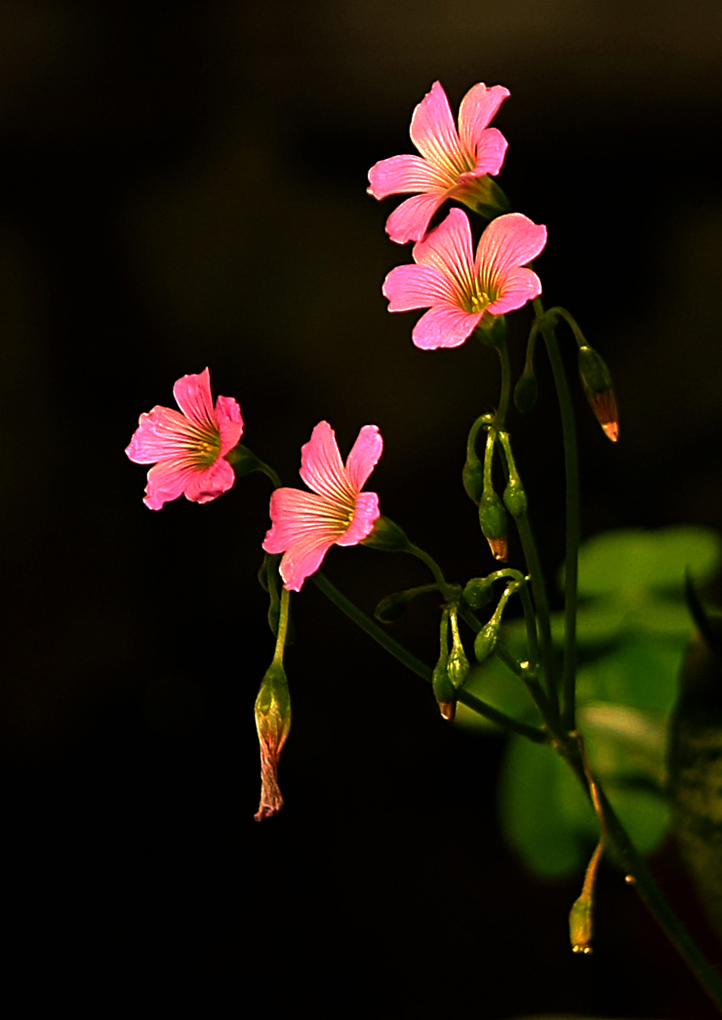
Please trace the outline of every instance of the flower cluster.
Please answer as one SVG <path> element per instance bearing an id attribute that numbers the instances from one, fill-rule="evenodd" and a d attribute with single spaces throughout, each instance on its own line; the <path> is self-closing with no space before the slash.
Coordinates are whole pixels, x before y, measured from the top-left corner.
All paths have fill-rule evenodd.
<path id="1" fill-rule="evenodd" d="M 508 213 L 502 190 L 489 179 L 502 168 L 507 145 L 502 133 L 489 125 L 509 91 L 501 86 L 474 85 L 461 101 L 457 128 L 443 87 L 437 81 L 413 113 L 410 134 L 419 155 L 401 155 L 377 162 L 369 172 L 369 193 L 379 199 L 395 194 L 411 193 L 389 217 L 385 228 L 395 243 L 414 242 L 412 264 L 397 266 L 386 277 L 382 288 L 391 312 L 427 308 L 412 330 L 413 343 L 424 350 L 460 346 L 477 328 L 484 329 L 507 312 L 517 309 L 541 293 L 540 277 L 528 266 L 546 244 L 546 229 L 519 213 Z M 283 804 L 277 778 L 278 759 L 290 729 L 290 702 L 282 660 L 288 620 L 288 591 L 300 591 L 305 580 L 316 572 L 332 545 L 351 546 L 366 540 L 383 548 L 400 547 L 407 541 L 400 530 L 380 516 L 378 494 L 362 490 L 382 454 L 383 442 L 377 425 L 363 426 L 344 464 L 334 432 L 327 421 L 319 421 L 301 452 L 300 476 L 310 491 L 281 487 L 275 473 L 239 443 L 244 427 L 237 400 L 221 396 L 213 403 L 208 368 L 199 374 L 182 376 L 174 385 L 173 394 L 180 410 L 157 406 L 142 416 L 125 452 L 132 461 L 149 465 L 144 503 L 155 511 L 181 495 L 200 504 L 213 500 L 234 485 L 234 463 L 240 474 L 259 469 L 275 482 L 270 502 L 271 525 L 261 545 L 267 554 L 283 556 L 277 569 L 286 591 L 281 593 L 276 653 L 260 689 L 255 711 L 261 750 L 262 792 L 257 819 L 273 816 Z M 468 215 L 454 207 L 433 230 L 428 227 L 445 200 L 453 200 L 493 218 L 474 248 Z M 275 565 L 266 560 L 264 577 L 272 583 L 271 570 L 278 583 Z"/>
<path id="2" fill-rule="evenodd" d="M 391 239 L 399 243 L 416 241 L 412 254 L 415 264 L 396 267 L 386 277 L 383 288 L 391 312 L 428 308 L 411 333 L 414 344 L 423 350 L 461 345 L 477 327 L 489 325 L 491 317 L 515 310 L 541 293 L 541 281 L 527 265 L 542 251 L 546 242 L 546 228 L 517 213 L 507 213 L 492 220 L 482 235 L 474 256 L 470 223 L 465 211 L 453 208 L 439 226 L 427 233 L 431 217 L 448 198 L 478 209 L 488 174 L 499 174 L 508 144 L 500 132 L 487 126 L 509 93 L 503 86 L 475 85 L 461 101 L 457 131 L 443 87 L 437 81 L 413 113 L 410 135 L 421 156 L 403 155 L 381 161 L 369 170 L 369 192 L 378 199 L 395 193 L 420 192 L 414 198 L 406 199 L 387 220 L 386 229 Z"/>

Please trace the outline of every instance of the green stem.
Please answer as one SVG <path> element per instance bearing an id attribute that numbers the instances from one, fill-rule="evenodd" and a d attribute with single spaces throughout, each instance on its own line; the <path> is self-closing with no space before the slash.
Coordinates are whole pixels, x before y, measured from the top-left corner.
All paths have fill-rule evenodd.
<path id="1" fill-rule="evenodd" d="M 282 666 L 288 626 L 289 614 L 289 599 L 290 595 L 289 590 L 283 587 L 281 591 L 279 619 L 273 663 Z"/>
<path id="2" fill-rule="evenodd" d="M 511 385 L 511 368 L 507 342 L 504 341 L 496 347 L 500 358 L 501 374 L 501 384 L 499 405 L 494 420 L 494 425 L 500 429 L 504 429 L 510 399 L 512 390 Z"/>
<path id="3" fill-rule="evenodd" d="M 603 830 L 615 849 L 623 869 L 632 879 L 637 891 L 649 910 L 718 1008 L 722 1012 L 722 978 L 703 953 L 678 917 L 652 876 L 643 859 L 636 849 L 603 790 L 597 780 L 596 786 L 601 816 L 599 820 Z M 592 794 L 579 749 L 573 734 L 563 734 L 557 744 L 557 748 L 574 770 L 594 805 L 595 799 Z"/>
<path id="4" fill-rule="evenodd" d="M 573 407 L 565 372 L 553 326 L 543 321 L 544 312 L 541 300 L 537 298 L 534 302 L 536 316 L 542 320 L 541 328 L 552 370 L 559 403 L 563 435 L 566 484 L 566 520 L 564 649 L 562 673 L 562 722 L 567 731 L 573 730 L 575 725 L 576 638 L 577 593 L 578 577 L 578 553 L 580 541 L 580 502 L 578 460 L 576 430 Z"/>
<path id="5" fill-rule="evenodd" d="M 554 714 L 558 713 L 558 684 L 557 663 L 551 634 L 550 613 L 546 586 L 536 545 L 527 512 L 515 521 L 516 523 L 531 584 L 539 630 L 541 661 L 546 682 L 547 695 Z"/>

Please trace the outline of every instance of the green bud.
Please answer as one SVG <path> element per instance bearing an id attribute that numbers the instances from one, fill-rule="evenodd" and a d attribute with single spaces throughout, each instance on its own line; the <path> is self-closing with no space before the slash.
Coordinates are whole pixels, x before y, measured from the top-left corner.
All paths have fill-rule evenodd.
<path id="1" fill-rule="evenodd" d="M 360 544 L 382 551 L 404 551 L 410 544 L 407 537 L 401 528 L 388 518 L 380 515 L 375 522 L 373 530 Z"/>
<path id="2" fill-rule="evenodd" d="M 477 662 L 481 663 L 493 653 L 497 643 L 499 634 L 499 624 L 494 621 L 489 621 L 479 632 L 476 636 L 474 644 L 474 654 Z"/>
<path id="3" fill-rule="evenodd" d="M 462 597 L 472 610 L 478 610 L 488 604 L 491 599 L 493 582 L 486 578 L 472 578 L 467 583 L 463 590 Z"/>
<path id="4" fill-rule="evenodd" d="M 569 920 L 570 941 L 573 952 L 587 954 L 592 952 L 591 944 L 593 932 L 593 925 L 592 902 L 591 897 L 583 894 L 574 903 L 570 911 Z"/>
<path id="5" fill-rule="evenodd" d="M 517 519 L 521 517 L 525 514 L 527 507 L 527 502 L 525 492 L 518 478 L 515 480 L 510 479 L 503 493 L 503 501 L 506 508 L 513 518 Z"/>
<path id="6" fill-rule="evenodd" d="M 493 490 L 487 490 L 483 495 L 479 507 L 479 514 L 481 530 L 488 542 L 493 555 L 498 560 L 506 560 L 507 554 L 507 519 L 503 504 L 497 495 Z"/>
<path id="7" fill-rule="evenodd" d="M 416 593 L 414 592 L 401 591 L 385 597 L 378 603 L 374 611 L 374 616 L 380 623 L 389 624 L 396 622 L 405 612 Z"/>
<path id="8" fill-rule="evenodd" d="M 514 402 L 518 411 L 523 414 L 527 413 L 533 409 L 538 399 L 539 389 L 536 377 L 533 371 L 528 372 L 525 370 L 519 379 L 514 390 Z"/>
<path id="9" fill-rule="evenodd" d="M 464 465 L 462 473 L 462 480 L 464 489 L 466 493 L 473 502 L 478 503 L 481 497 L 483 486 L 483 467 L 477 456 L 473 455 L 468 457 Z"/>
<path id="10" fill-rule="evenodd" d="M 452 648 L 447 664 L 447 671 L 452 684 L 457 689 L 461 688 L 466 680 L 470 669 L 468 659 L 462 646 Z"/>
<path id="11" fill-rule="evenodd" d="M 432 686 L 442 717 L 448 721 L 453 721 L 456 707 L 456 694 L 449 677 L 446 665 L 446 660 L 442 657 L 437 664 L 432 675 Z"/>
<path id="12" fill-rule="evenodd" d="M 611 441 L 617 442 L 619 430 L 617 405 L 610 372 L 606 364 L 597 351 L 587 344 L 579 348 L 578 364 L 580 377 L 585 395 L 590 406 L 603 430 Z"/>

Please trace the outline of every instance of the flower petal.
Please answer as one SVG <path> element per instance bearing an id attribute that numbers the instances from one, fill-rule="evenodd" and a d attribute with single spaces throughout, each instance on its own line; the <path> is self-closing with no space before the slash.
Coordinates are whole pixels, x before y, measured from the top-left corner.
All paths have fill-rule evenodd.
<path id="1" fill-rule="evenodd" d="M 385 228 L 387 233 L 392 241 L 402 244 L 412 241 L 418 241 L 423 238 L 427 230 L 429 222 L 436 211 L 443 202 L 447 192 L 434 190 L 405 200 L 394 211 L 387 220 Z"/>
<path id="2" fill-rule="evenodd" d="M 302 459 L 300 476 L 309 488 L 335 502 L 344 501 L 352 506 L 355 494 L 352 489 L 342 462 L 334 432 L 328 422 L 322 421 L 315 426 L 310 440 L 302 448 Z"/>
<path id="3" fill-rule="evenodd" d="M 518 268 L 507 273 L 504 279 L 498 299 L 488 306 L 486 312 L 493 314 L 502 314 L 520 308 L 528 301 L 538 296 L 542 291 L 541 279 L 529 268 Z"/>
<path id="4" fill-rule="evenodd" d="M 489 128 L 484 131 L 476 147 L 476 167 L 471 173 L 475 176 L 482 176 L 486 174 L 497 175 L 501 169 L 508 145 L 507 141 L 501 132 L 494 128 Z M 459 178 L 461 180 L 465 175 L 461 174 Z"/>
<path id="5" fill-rule="evenodd" d="M 481 144 L 487 125 L 491 122 L 503 100 L 510 95 L 509 90 L 502 86 L 487 87 L 484 83 L 479 83 L 471 88 L 461 101 L 458 118 L 460 142 L 463 150 L 473 152 Z M 483 172 L 496 173 L 499 170 L 488 170 Z"/>
<path id="6" fill-rule="evenodd" d="M 416 107 L 412 116 L 410 131 L 411 138 L 419 152 L 431 162 L 443 167 L 460 161 L 461 157 L 459 138 L 453 119 L 447 97 L 441 84 L 437 81 L 433 85 L 430 91 Z"/>
<path id="7" fill-rule="evenodd" d="M 346 461 L 345 471 L 351 486 L 357 493 L 361 490 L 379 459 L 383 450 L 383 441 L 377 426 L 373 425 L 367 425 L 362 427 Z"/>
<path id="8" fill-rule="evenodd" d="M 396 267 L 390 271 L 383 283 L 382 292 L 389 301 L 388 311 L 395 312 L 430 307 L 437 304 L 457 305 L 459 297 L 452 279 L 434 267 L 408 264 Z"/>
<path id="9" fill-rule="evenodd" d="M 494 289 L 500 290 L 503 286 L 505 276 L 511 271 L 529 262 L 539 254 L 546 243 L 547 233 L 545 226 L 536 224 L 522 213 L 510 213 L 498 217 L 491 222 L 482 235 L 476 254 L 476 266 L 481 278 L 482 285 L 485 289 L 493 283 Z"/>
<path id="10" fill-rule="evenodd" d="M 203 504 L 212 501 L 233 486 L 235 480 L 235 476 L 232 466 L 221 456 L 214 464 L 204 470 L 195 471 L 190 475 L 184 491 L 186 499 Z"/>
<path id="11" fill-rule="evenodd" d="M 140 415 L 138 427 L 125 451 L 130 460 L 142 464 L 151 464 L 161 460 L 170 460 L 184 456 L 197 445 L 197 430 L 184 415 L 172 409 L 156 405 L 151 411 Z"/>
<path id="12" fill-rule="evenodd" d="M 143 501 L 150 509 L 157 510 L 161 509 L 164 504 L 177 498 L 184 492 L 195 471 L 184 458 L 162 461 L 150 469 L 147 476 L 146 494 Z"/>
<path id="13" fill-rule="evenodd" d="M 369 492 L 360 492 L 356 499 L 356 505 L 352 521 L 346 533 L 335 541 L 340 546 L 351 546 L 359 543 L 370 534 L 380 513 L 377 493 Z"/>
<path id="14" fill-rule="evenodd" d="M 458 209 L 452 209 L 442 223 L 423 240 L 415 245 L 413 251 L 414 260 L 421 265 L 433 266 L 442 273 L 452 277 L 461 296 L 464 292 L 472 293 L 474 276 L 471 229 L 466 213 Z"/>
<path id="15" fill-rule="evenodd" d="M 412 332 L 412 340 L 417 347 L 424 349 L 450 348 L 461 345 L 473 331 L 481 318 L 481 313 L 466 313 L 461 309 L 446 305 L 440 305 L 432 308 L 419 319 Z"/>
<path id="16" fill-rule="evenodd" d="M 286 587 L 298 592 L 304 579 L 318 568 L 326 552 L 339 536 L 339 528 L 329 524 L 329 513 L 333 511 L 325 497 L 289 488 L 280 488 L 275 490 L 271 498 L 270 513 L 273 523 L 263 542 L 263 549 L 270 553 L 285 552 L 279 568 Z"/>
<path id="17" fill-rule="evenodd" d="M 428 191 L 434 189 L 446 190 L 447 186 L 444 177 L 433 164 L 419 156 L 409 155 L 400 155 L 377 162 L 368 172 L 370 186 L 366 191 L 379 200 L 396 193 Z"/>
<path id="18" fill-rule="evenodd" d="M 239 442 L 243 429 L 243 422 L 239 405 L 235 398 L 220 396 L 216 399 L 215 418 L 221 441 L 219 455 L 223 456 Z"/>
<path id="19" fill-rule="evenodd" d="M 194 423 L 201 428 L 211 427 L 217 432 L 216 423 L 211 393 L 209 369 L 207 367 L 202 373 L 185 375 L 174 384 L 173 393 L 175 399 L 182 412 Z"/>

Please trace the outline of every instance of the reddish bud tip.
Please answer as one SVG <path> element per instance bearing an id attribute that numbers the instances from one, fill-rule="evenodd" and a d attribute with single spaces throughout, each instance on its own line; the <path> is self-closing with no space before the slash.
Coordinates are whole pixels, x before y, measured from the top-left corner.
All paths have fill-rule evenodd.
<path id="1" fill-rule="evenodd" d="M 598 421 L 608 438 L 613 442 L 618 441 L 619 429 L 618 414 L 616 400 L 613 390 L 608 390 L 594 396 L 590 401 L 593 410 Z"/>
<path id="2" fill-rule="evenodd" d="M 454 720 L 456 711 L 456 701 L 439 701 L 438 704 L 441 715 L 444 720 L 451 722 Z"/>
<path id="3" fill-rule="evenodd" d="M 508 553 L 508 547 L 506 537 L 489 538 L 488 541 L 491 551 L 496 560 L 501 561 L 506 561 Z"/>

